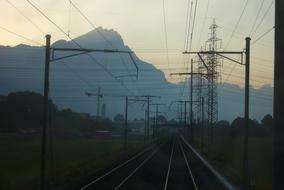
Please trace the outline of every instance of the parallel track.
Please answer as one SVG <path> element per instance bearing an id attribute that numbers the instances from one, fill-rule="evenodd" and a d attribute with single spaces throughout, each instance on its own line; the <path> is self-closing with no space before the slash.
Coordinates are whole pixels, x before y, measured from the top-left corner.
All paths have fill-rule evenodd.
<path id="1" fill-rule="evenodd" d="M 161 145 L 157 146 L 154 145 L 137 154 L 128 160 L 111 169 L 103 175 L 91 181 L 87 184 L 83 186 L 80 190 L 90 190 L 94 189 L 105 190 L 121 190 L 119 189 L 127 190 L 131 189 L 136 190 L 181 190 L 185 189 L 194 190 L 205 190 L 216 189 L 220 190 L 227 189 L 219 180 L 201 160 L 189 147 L 184 138 L 179 135 L 175 134 L 173 136 L 168 138 L 168 140 Z"/>

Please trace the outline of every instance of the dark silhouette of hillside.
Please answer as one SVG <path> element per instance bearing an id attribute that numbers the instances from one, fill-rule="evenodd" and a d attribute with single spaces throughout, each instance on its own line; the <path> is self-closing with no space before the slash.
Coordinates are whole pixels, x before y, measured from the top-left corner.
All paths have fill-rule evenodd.
<path id="1" fill-rule="evenodd" d="M 94 115 L 96 112 L 96 102 L 95 98 L 85 97 L 84 92 L 96 92 L 100 86 L 102 93 L 109 94 L 132 95 L 144 95 L 148 94 L 162 96 L 162 102 L 169 104 L 173 100 L 173 96 L 179 94 L 183 84 L 174 84 L 167 81 L 164 73 L 151 64 L 143 61 L 138 56 L 134 55 L 136 61 L 139 68 L 139 79 L 137 80 L 133 77 L 129 77 L 114 79 L 114 77 L 131 74 L 136 74 L 135 68 L 128 55 L 115 54 L 91 53 L 95 61 L 84 55 L 62 60 L 62 62 L 51 63 L 50 82 L 51 99 L 61 108 L 65 108 L 69 107 L 79 112 L 85 112 Z M 43 93 L 44 47 L 36 47 L 20 44 L 14 47 L 0 46 L 0 94 L 7 94 L 14 91 L 23 91 L 28 90 Z M 243 105 L 244 89 L 238 86 L 227 83 L 219 86 L 219 118 L 232 121 L 237 116 L 243 114 Z M 132 50 L 124 42 L 122 37 L 116 31 L 99 28 L 76 38 L 75 41 L 85 48 Z M 272 94 L 272 87 L 265 86 L 259 89 L 252 89 L 253 94 L 251 97 L 251 117 L 260 120 L 266 113 L 272 113 L 272 99 L 267 98 L 257 94 Z M 104 97 L 103 102 L 107 104 L 107 115 L 111 118 L 118 113 L 124 113 L 124 100 L 120 98 Z M 75 47 L 74 43 L 64 40 L 60 40 L 53 43 L 52 47 Z M 144 113 L 141 108 L 141 104 L 133 105 L 131 113 L 134 109 L 137 116 L 143 117 Z M 175 117 L 170 111 L 168 115 Z M 109 73 L 105 72 L 104 69 L 108 69 Z M 188 87 L 184 92 L 189 92 Z M 59 53 L 54 56 L 60 56 Z M 167 111 L 167 108 L 161 111 Z M 123 82 L 124 86 L 119 83 Z M 134 113 L 130 117 L 133 117 Z"/>

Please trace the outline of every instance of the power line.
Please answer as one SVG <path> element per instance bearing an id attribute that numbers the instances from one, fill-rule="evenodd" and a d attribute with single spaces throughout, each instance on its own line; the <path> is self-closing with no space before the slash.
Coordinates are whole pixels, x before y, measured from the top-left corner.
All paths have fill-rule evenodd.
<path id="1" fill-rule="evenodd" d="M 69 36 L 70 34 L 71 20 L 71 0 L 67 1 L 69 2 L 69 6 L 68 19 L 68 32 L 67 32 Z"/>
<path id="2" fill-rule="evenodd" d="M 206 21 L 209 8 L 210 0 L 207 1 L 207 2 L 205 14 L 204 19 L 202 24 L 202 28 L 200 33 L 198 43 L 198 47 L 200 44 L 201 38 L 204 30 L 205 24 Z"/>
<path id="3" fill-rule="evenodd" d="M 25 0 L 35 9 L 50 22 L 59 30 L 69 38 L 72 42 L 78 46 L 81 46 L 71 38 L 68 34 L 69 33 L 67 33 L 59 26 L 54 22 L 45 14 L 36 6 L 29 0 Z"/>
<path id="4" fill-rule="evenodd" d="M 170 68 L 170 62 L 169 58 L 168 45 L 168 36 L 167 32 L 166 17 L 165 2 L 165 0 L 162 0 L 163 14 L 163 22 L 164 26 L 165 42 L 166 50 L 166 54 L 168 66 L 169 70 Z"/>
<path id="5" fill-rule="evenodd" d="M 261 35 L 255 40 L 250 44 L 253 45 L 256 43 L 268 34 L 276 27 L 274 26 L 272 27 Z"/>
<path id="6" fill-rule="evenodd" d="M 82 12 L 78 6 L 74 4 L 72 0 L 69 0 L 70 3 L 79 13 L 87 22 L 89 24 L 94 28 L 92 29 L 96 29 L 97 28 L 89 18 Z M 101 36 L 112 48 L 117 49 L 111 42 L 111 41 L 108 40 L 103 33 L 98 30 L 97 31 L 100 36 L 101 34 Z"/>
<path id="7" fill-rule="evenodd" d="M 193 0 L 188 0 L 187 9 L 186 23 L 185 32 L 185 38 L 184 47 L 183 51 L 186 51 L 188 46 L 189 40 L 190 31 L 191 25 L 192 9 L 193 5 Z M 185 54 L 183 56 L 183 65 L 184 69 L 186 68 L 185 66 L 187 59 L 188 61 L 187 56 L 190 56 Z M 184 93 L 185 85 L 186 85 L 184 81 L 183 83 L 183 87 L 180 91 L 180 95 L 181 97 Z M 181 76 L 179 76 L 179 80 L 181 80 Z"/>
<path id="8" fill-rule="evenodd" d="M 43 45 L 43 44 L 34 40 L 28 38 L 22 35 L 8 29 L 1 26 L 0 25 L 0 29 L 1 29 L 9 33 L 21 38 L 34 43 L 39 45 Z"/>
<path id="9" fill-rule="evenodd" d="M 189 18 L 189 14 L 190 10 L 189 12 L 190 4 L 190 0 L 188 0 L 186 12 L 186 20 L 185 35 L 184 46 L 184 50 L 186 50 L 187 44 L 188 29 L 189 25 L 188 27 L 189 24 L 189 20 L 188 22 Z"/>
<path id="10" fill-rule="evenodd" d="M 253 25 L 250 32 L 249 36 L 251 37 L 252 32 L 256 24 L 258 18 L 263 7 L 265 0 L 262 0 L 261 4 L 258 11 L 254 21 L 253 24 Z"/>
<path id="11" fill-rule="evenodd" d="M 192 40 L 190 42 L 189 51 L 191 51 L 193 36 L 194 29 L 195 27 L 195 23 L 197 10 L 198 0 L 196 0 L 195 4 L 194 13 L 193 19 L 192 28 L 190 36 L 190 40 Z"/>
<path id="12" fill-rule="evenodd" d="M 69 0 L 71 6 L 72 5 L 79 13 L 87 22 L 88 23 L 94 28 L 92 29 L 97 29 L 97 28 L 93 23 L 83 12 L 77 5 L 76 6 L 72 0 Z M 107 38 L 100 30 L 96 30 L 101 37 L 113 48 L 115 49 L 119 49 L 114 45 L 113 44 L 108 38 L 107 40 Z M 130 74 L 130 72 L 127 66 L 126 65 L 125 61 L 122 56 L 121 58 L 121 56 L 119 52 L 119 57 L 126 69 L 128 74 Z M 133 83 L 134 83 L 133 79 L 131 78 Z"/>
<path id="13" fill-rule="evenodd" d="M 195 1 L 193 16 L 192 21 L 192 27 L 190 28 L 189 26 L 188 31 L 188 37 L 187 41 L 188 41 L 189 41 L 189 45 L 188 42 L 187 42 L 187 46 L 185 51 L 191 51 L 193 40 L 193 36 L 195 25 L 196 16 L 197 10 L 198 0 Z M 190 58 L 190 56 L 188 56 L 187 63 L 186 71 L 188 71 L 188 66 Z M 193 15 L 190 15 L 189 22 L 190 22 L 189 25 L 190 27 L 191 20 L 191 16 Z M 192 13 L 192 9 L 191 7 L 191 11 Z M 191 29 L 191 31 L 189 30 Z"/>
<path id="14" fill-rule="evenodd" d="M 9 4 L 21 15 L 27 20 L 36 28 L 37 28 L 37 30 L 44 34 L 45 34 L 43 30 L 41 30 L 39 26 L 36 24 L 28 17 L 18 8 L 9 0 L 4 0 Z"/>
<path id="15" fill-rule="evenodd" d="M 191 0 L 190 9 L 190 14 L 187 14 L 186 22 L 187 22 L 186 24 L 185 43 L 184 51 L 187 51 L 190 37 L 190 32 L 191 26 L 192 14 L 193 4 L 193 0 Z M 188 6 L 189 6 L 189 0 L 188 1 Z M 189 11 L 189 7 L 188 7 L 188 11 Z"/>
<path id="16" fill-rule="evenodd" d="M 190 43 L 188 48 L 187 46 L 186 49 L 187 47 L 186 51 L 191 51 L 193 40 L 193 36 L 195 24 L 197 10 L 198 0 L 196 0 L 195 3 L 194 11 L 193 15 L 192 26 L 191 31 L 190 33 L 190 28 L 188 28 L 188 35 L 191 35 L 189 36 L 191 37 L 188 36 L 189 39 L 190 37 Z M 186 71 L 188 71 L 188 67 L 190 58 L 190 56 L 188 56 L 187 61 Z M 183 96 L 184 92 L 185 84 L 184 82 L 184 87 L 181 93 L 181 96 Z M 190 23 L 191 21 L 191 15 L 189 21 Z M 192 9 L 191 10 L 192 12 Z"/>
<path id="17" fill-rule="evenodd" d="M 226 50 L 231 42 L 232 38 L 233 38 L 234 34 L 239 26 L 241 20 L 243 16 L 249 1 L 250 0 L 246 0 L 245 4 L 242 10 L 240 17 L 239 17 L 237 22 L 232 33 L 231 34 L 231 35 L 227 44 L 225 47 Z"/>
<path id="18" fill-rule="evenodd" d="M 273 4 L 274 4 L 274 0 L 270 3 L 270 4 L 263 16 L 260 21 L 256 27 L 256 28 L 252 34 L 251 33 L 251 37 L 254 36 L 261 25 L 268 14 L 271 9 Z"/>
<path id="19" fill-rule="evenodd" d="M 59 26 L 54 22 L 44 13 L 36 6 L 30 1 L 29 0 L 25 0 L 35 9 L 50 22 L 59 30 L 69 38 L 74 44 L 78 46 L 78 47 L 83 49 L 81 45 L 79 44 L 72 38 Z M 119 83 L 123 86 L 130 92 L 132 91 L 126 86 L 125 86 L 123 82 L 119 80 L 104 66 L 97 60 L 92 56 L 88 53 L 86 54 L 97 64 L 107 73 Z"/>

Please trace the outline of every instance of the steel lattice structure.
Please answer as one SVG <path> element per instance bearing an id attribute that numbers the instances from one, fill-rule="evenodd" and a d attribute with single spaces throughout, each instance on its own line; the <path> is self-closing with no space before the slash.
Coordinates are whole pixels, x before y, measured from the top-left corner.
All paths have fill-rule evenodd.
<path id="1" fill-rule="evenodd" d="M 208 97 L 207 104 L 208 102 L 208 107 L 207 111 L 208 111 L 207 115 L 210 126 L 211 125 L 218 121 L 218 84 L 220 77 L 220 73 L 219 71 L 222 65 L 220 58 L 217 54 L 213 53 L 214 54 L 208 54 L 205 59 L 208 66 L 207 70 L 208 78 Z M 208 40 L 206 42 L 206 47 L 207 51 L 209 51 L 214 52 L 221 48 L 221 41 L 222 40 L 217 37 L 217 31 L 218 25 L 215 23 L 215 19 L 210 27 L 210 36 Z"/>

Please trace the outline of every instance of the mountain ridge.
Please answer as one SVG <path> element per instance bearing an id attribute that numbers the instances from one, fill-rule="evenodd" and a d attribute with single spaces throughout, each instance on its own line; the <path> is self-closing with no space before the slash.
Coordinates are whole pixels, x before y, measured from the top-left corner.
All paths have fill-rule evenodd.
<path id="1" fill-rule="evenodd" d="M 160 101 L 169 105 L 171 100 L 177 100 L 179 91 L 183 86 L 183 84 L 174 84 L 169 82 L 162 71 L 156 68 L 153 64 L 145 62 L 134 54 L 134 58 L 139 66 L 139 81 L 134 78 L 115 78 L 122 75 L 136 74 L 135 68 L 128 55 L 116 54 L 90 53 L 94 60 L 87 56 L 83 55 L 56 62 L 51 64 L 50 81 L 51 96 L 59 106 L 63 108 L 70 107 L 75 110 L 95 114 L 96 102 L 94 98 L 87 97 L 83 94 L 88 91 L 95 92 L 100 87 L 103 93 L 110 94 L 122 94 L 145 95 L 150 94 L 164 97 Z M 31 46 L 22 44 L 12 47 L 2 47 L 0 53 L 0 81 L 1 89 L 0 93 L 5 94 L 12 91 L 31 90 L 42 93 L 43 89 L 44 53 L 44 47 Z M 131 50 L 124 42 L 119 33 L 114 30 L 99 28 L 73 39 L 84 48 L 91 48 L 108 49 L 115 48 L 121 50 Z M 232 120 L 237 116 L 241 116 L 243 112 L 242 104 L 243 100 L 243 88 L 230 84 L 226 84 L 219 88 L 219 101 L 220 119 Z M 124 100 L 109 98 L 105 96 L 103 102 L 107 103 L 107 110 L 109 117 L 113 117 L 117 113 L 124 113 Z M 267 108 L 253 108 L 252 117 L 260 119 L 266 114 L 272 113 L 272 106 L 271 102 L 264 99 L 260 101 L 259 98 L 252 98 L 252 105 L 265 104 Z M 73 42 L 64 40 L 56 40 L 51 47 L 76 47 Z M 129 117 L 143 117 L 144 114 L 139 104 L 132 109 L 140 110 Z M 253 89 L 254 93 L 263 92 L 272 94 L 272 88 L 267 86 L 263 89 Z M 164 108 L 162 109 L 173 116 L 176 114 Z M 235 92 L 228 97 L 227 89 Z M 131 92 L 128 92 L 124 85 L 129 88 Z M 120 85 L 119 82 L 123 82 L 124 86 Z M 231 114 L 226 110 L 231 109 Z M 232 100 L 231 96 L 236 99 Z M 267 107 L 271 104 L 271 108 Z"/>

